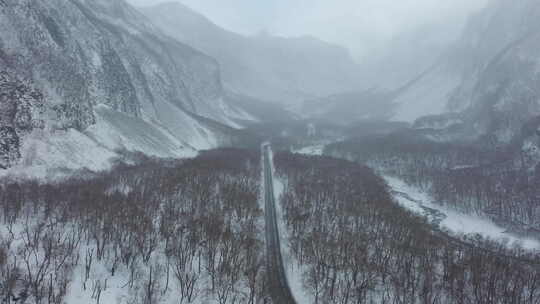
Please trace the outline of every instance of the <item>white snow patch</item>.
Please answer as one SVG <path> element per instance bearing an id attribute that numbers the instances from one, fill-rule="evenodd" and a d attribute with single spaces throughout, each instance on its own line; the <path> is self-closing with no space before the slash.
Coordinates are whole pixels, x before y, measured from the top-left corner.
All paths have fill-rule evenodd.
<path id="1" fill-rule="evenodd" d="M 304 147 L 298 150 L 293 150 L 292 152 L 296 154 L 301 154 L 311 156 L 322 156 L 325 146 L 324 144 L 318 144 L 320 145 L 315 145 Z"/>
<path id="2" fill-rule="evenodd" d="M 115 111 L 105 106 L 99 106 L 95 108 L 96 116 L 96 124 L 89 127 L 85 133 L 110 150 L 124 149 L 128 151 L 137 152 L 141 152 L 147 155 L 159 157 L 194 157 L 197 153 L 197 151 L 175 137 L 164 128 L 152 122 L 147 122 L 142 119 L 128 116 L 128 115 Z"/>
<path id="3" fill-rule="evenodd" d="M 35 130 L 23 139 L 22 150 L 22 159 L 20 163 L 9 169 L 0 171 L 0 175 L 24 178 L 36 178 L 41 179 L 58 177 L 62 175 L 62 169 L 73 170 L 81 169 L 85 168 L 95 172 L 109 169 L 111 165 L 111 160 L 119 155 L 99 145 L 93 140 L 84 134 L 72 129 L 66 130 Z"/>
<path id="4" fill-rule="evenodd" d="M 154 105 L 157 115 L 156 120 L 172 135 L 182 141 L 188 143 L 194 148 L 198 150 L 206 150 L 215 148 L 219 146 L 219 141 L 213 133 L 202 125 L 202 124 L 191 116 L 187 114 L 176 106 L 168 102 L 158 102 Z"/>
<path id="5" fill-rule="evenodd" d="M 230 124 L 229 125 L 235 128 L 241 128 L 243 127 L 230 120 L 232 119 L 244 121 L 248 121 L 255 122 L 259 121 L 259 120 L 242 109 L 238 107 L 234 106 L 231 105 L 225 102 L 223 98 L 220 98 L 219 102 L 220 108 L 222 112 L 227 117 Z"/>
<path id="6" fill-rule="evenodd" d="M 405 121 L 412 122 L 418 118 L 424 116 L 438 114 L 445 112 L 449 97 L 451 93 L 459 84 L 461 79 L 460 75 L 456 75 L 445 66 L 441 66 L 431 71 L 415 84 L 397 98 L 394 102 L 398 104 L 397 112 L 394 118 L 397 121 Z"/>
<path id="7" fill-rule="evenodd" d="M 451 170 L 460 170 L 474 168 L 477 166 L 475 165 L 458 165 L 453 167 L 452 166 Z"/>
<path id="8" fill-rule="evenodd" d="M 91 57 L 92 66 L 96 68 L 100 68 L 102 66 L 102 62 L 100 54 L 96 51 L 94 50 L 92 53 L 92 59 Z"/>
<path id="9" fill-rule="evenodd" d="M 439 226 L 453 233 L 469 235 L 478 234 L 486 238 L 498 241 L 507 241 L 509 246 L 520 244 L 523 248 L 534 251 L 540 250 L 540 241 L 535 239 L 520 236 L 510 233 L 490 220 L 477 216 L 461 213 L 439 205 L 435 204 L 430 196 L 426 193 L 414 187 L 408 185 L 403 181 L 397 178 L 389 176 L 384 176 L 384 178 L 389 185 L 395 192 L 395 198 L 402 207 L 416 213 L 433 219 L 431 214 L 425 210 L 428 208 L 440 212 L 443 218 Z"/>

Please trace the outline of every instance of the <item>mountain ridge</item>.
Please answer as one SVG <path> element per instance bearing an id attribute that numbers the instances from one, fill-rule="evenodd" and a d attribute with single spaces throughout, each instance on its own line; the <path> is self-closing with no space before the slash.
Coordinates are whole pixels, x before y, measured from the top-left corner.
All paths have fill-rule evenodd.
<path id="1" fill-rule="evenodd" d="M 281 103 L 291 103 L 298 104 L 307 98 L 320 97 L 353 89 L 358 85 L 358 66 L 345 48 L 308 36 L 288 38 L 264 34 L 253 36 L 246 36 L 229 31 L 220 27 L 203 15 L 180 3 L 168 2 L 139 9 L 167 34 L 217 59 L 222 68 L 225 87 L 234 93 L 241 94 L 253 98 Z"/>

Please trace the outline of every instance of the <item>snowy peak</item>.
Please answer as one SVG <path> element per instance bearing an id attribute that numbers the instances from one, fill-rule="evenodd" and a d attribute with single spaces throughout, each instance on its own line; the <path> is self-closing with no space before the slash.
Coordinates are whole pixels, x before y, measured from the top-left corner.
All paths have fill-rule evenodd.
<path id="1" fill-rule="evenodd" d="M 21 138 L 35 129 L 43 129 L 44 125 L 43 116 L 43 96 L 40 92 L 33 89 L 26 83 L 14 77 L 5 72 L 0 72 L 0 169 L 5 169 L 16 163 L 21 156 Z"/>

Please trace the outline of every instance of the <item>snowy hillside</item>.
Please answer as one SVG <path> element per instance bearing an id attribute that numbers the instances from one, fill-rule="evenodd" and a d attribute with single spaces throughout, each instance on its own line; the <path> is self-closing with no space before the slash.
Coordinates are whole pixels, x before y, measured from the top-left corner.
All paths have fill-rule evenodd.
<path id="1" fill-rule="evenodd" d="M 105 165 L 94 166 L 96 159 L 114 157 L 116 148 L 143 152 L 151 155 L 183 157 L 193 155 L 197 150 L 213 148 L 230 140 L 234 127 L 241 127 L 236 121 L 248 121 L 254 118 L 241 109 L 228 103 L 221 83 L 220 68 L 215 60 L 163 34 L 140 13 L 122 0 L 87 0 L 53 1 L 8 0 L 0 2 L 0 79 L 2 107 L 7 107 L 0 118 L 0 131 L 3 135 L 0 144 L 0 168 L 32 165 L 101 168 Z M 76 152 L 75 146 L 83 147 L 84 151 L 102 151 L 70 160 Z M 222 132 L 208 126 L 207 119 L 223 125 Z M 54 158 L 49 155 L 50 150 L 56 151 Z"/>

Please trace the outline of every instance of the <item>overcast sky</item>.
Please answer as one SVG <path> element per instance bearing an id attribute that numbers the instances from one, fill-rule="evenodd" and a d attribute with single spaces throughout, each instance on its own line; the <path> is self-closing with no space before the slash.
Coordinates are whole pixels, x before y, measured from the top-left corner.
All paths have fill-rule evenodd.
<path id="1" fill-rule="evenodd" d="M 327 41 L 341 44 L 349 48 L 357 56 L 362 53 L 366 45 L 375 45 L 383 43 L 398 34 L 411 28 L 443 20 L 457 27 L 464 23 L 464 19 L 472 12 L 484 6 L 488 0 L 176 0 L 184 3 L 203 14 L 219 25 L 233 31 L 248 34 L 264 31 L 274 34 L 286 36 L 311 35 Z M 127 0 L 136 5 L 149 5 L 159 3 L 165 0 Z"/>

